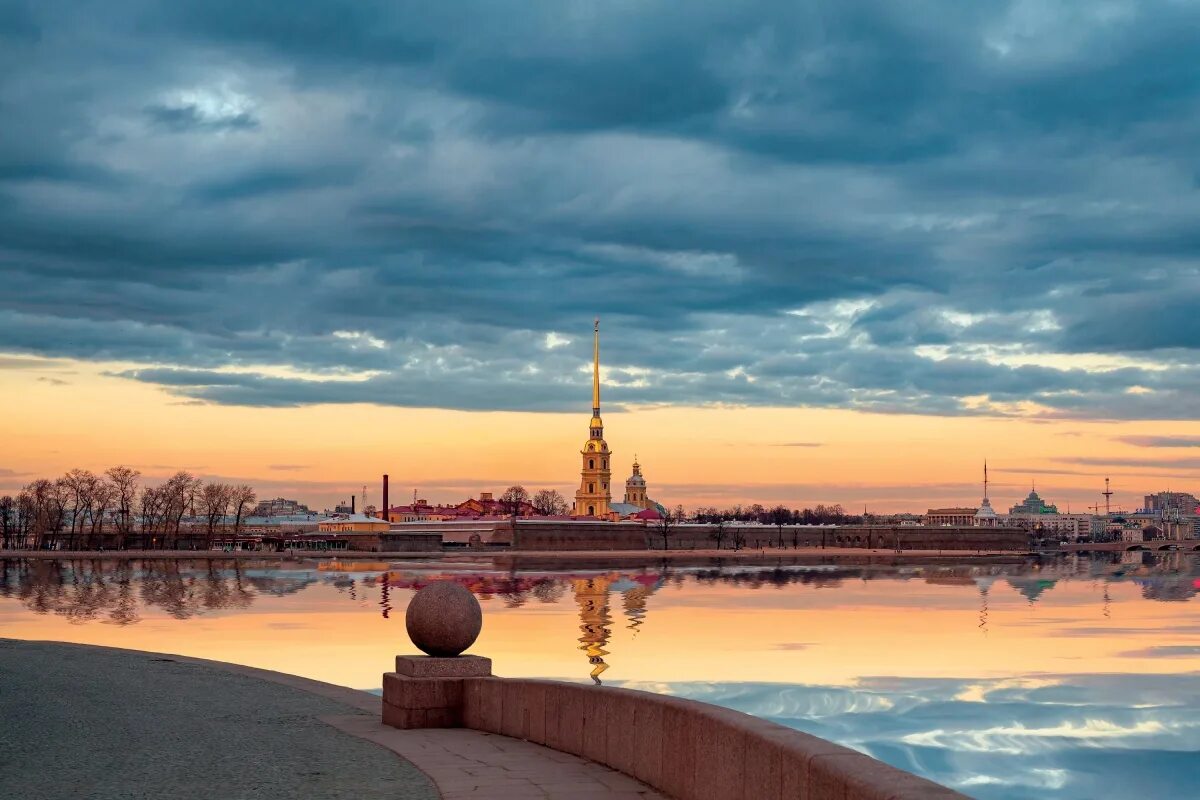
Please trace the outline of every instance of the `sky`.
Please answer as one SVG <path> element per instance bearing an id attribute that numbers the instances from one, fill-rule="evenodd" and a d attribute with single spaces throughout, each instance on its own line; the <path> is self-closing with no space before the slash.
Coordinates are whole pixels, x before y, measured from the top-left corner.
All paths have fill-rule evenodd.
<path id="1" fill-rule="evenodd" d="M 0 491 L 75 466 L 137 465 L 152 480 L 180 467 L 323 505 L 377 487 L 380 473 L 437 501 L 521 483 L 573 492 L 588 413 L 591 320 L 602 318 L 605 422 L 621 480 L 637 452 L 655 498 L 670 505 L 836 502 L 886 511 L 979 500 L 982 460 L 992 465 L 996 505 L 1015 503 L 1034 481 L 1052 502 L 1094 504 L 1107 474 L 1126 508 L 1154 489 L 1200 490 L 1198 227 L 1200 204 L 1200 4 L 1191 0 L 884 3 L 880 0 L 710 3 L 612 2 L 296 3 L 0 0 L 0 407 Z"/>

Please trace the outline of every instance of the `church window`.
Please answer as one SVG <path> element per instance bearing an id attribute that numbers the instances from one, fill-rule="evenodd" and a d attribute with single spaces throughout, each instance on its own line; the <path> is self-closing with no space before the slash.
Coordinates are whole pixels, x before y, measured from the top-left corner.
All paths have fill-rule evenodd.
<path id="1" fill-rule="evenodd" d="M 594 506 L 588 506 L 588 515 L 590 516 L 594 516 Z"/>
<path id="2" fill-rule="evenodd" d="M 588 464 L 588 468 L 593 470 L 594 466 L 594 459 L 589 459 Z"/>
<path id="3" fill-rule="evenodd" d="M 606 482 L 602 483 L 603 489 L 607 490 L 608 488 L 608 483 Z"/>
<path id="4" fill-rule="evenodd" d="M 589 483 L 588 486 L 588 493 L 594 493 L 594 483 Z"/>
<path id="5" fill-rule="evenodd" d="M 607 459 L 605 458 L 606 459 L 602 459 L 602 468 L 606 469 L 608 468 Z"/>

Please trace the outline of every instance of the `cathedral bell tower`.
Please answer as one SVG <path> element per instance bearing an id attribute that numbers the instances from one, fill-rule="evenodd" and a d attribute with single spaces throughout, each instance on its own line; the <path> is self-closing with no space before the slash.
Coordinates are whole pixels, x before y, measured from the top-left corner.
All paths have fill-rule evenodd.
<path id="1" fill-rule="evenodd" d="M 589 437 L 582 450 L 581 485 L 575 496 L 574 515 L 606 518 L 610 512 L 611 494 L 610 483 L 611 475 L 610 462 L 611 454 L 603 436 L 603 424 L 600 413 L 599 344 L 599 321 L 597 317 L 594 328 L 592 417 L 589 426 Z"/>
<path id="2" fill-rule="evenodd" d="M 647 496 L 646 481 L 641 472 L 641 468 L 636 456 L 632 467 L 633 471 L 626 483 L 624 503 L 643 509 L 650 508 L 650 502 Z"/>

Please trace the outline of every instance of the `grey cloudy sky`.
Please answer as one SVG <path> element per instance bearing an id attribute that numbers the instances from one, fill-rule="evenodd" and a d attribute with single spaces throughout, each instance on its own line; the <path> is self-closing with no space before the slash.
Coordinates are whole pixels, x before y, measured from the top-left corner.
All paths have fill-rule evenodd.
<path id="1" fill-rule="evenodd" d="M 941 414 L 1014 413 L 1141 419 L 1193 418 L 1200 344 L 1200 4 L 1191 0 L 719 2 L 411 2 L 0 1 L 0 353 L 128 363 L 119 373 L 193 400 L 260 407 L 353 402 L 473 409 L 577 409 L 593 314 L 602 316 L 612 403 L 803 405 Z"/>

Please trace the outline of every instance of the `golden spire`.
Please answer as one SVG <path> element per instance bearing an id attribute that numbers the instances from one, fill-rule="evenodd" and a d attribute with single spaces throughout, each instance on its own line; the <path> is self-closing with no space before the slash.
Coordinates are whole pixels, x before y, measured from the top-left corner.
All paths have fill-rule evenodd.
<path id="1" fill-rule="evenodd" d="M 594 354 L 593 377 L 593 416 L 599 416 L 600 410 L 600 389 L 599 366 L 599 317 L 596 317 L 594 327 Z"/>

